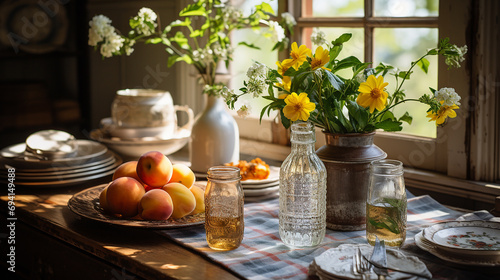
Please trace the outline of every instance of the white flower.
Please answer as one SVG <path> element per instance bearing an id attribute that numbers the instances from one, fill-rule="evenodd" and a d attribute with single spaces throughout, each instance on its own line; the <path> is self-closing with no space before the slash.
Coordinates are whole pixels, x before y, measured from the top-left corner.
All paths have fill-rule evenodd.
<path id="1" fill-rule="evenodd" d="M 201 62 L 207 64 L 213 61 L 213 52 L 208 45 L 203 49 L 200 49 L 194 50 L 192 54 L 193 58 L 194 61 Z"/>
<path id="2" fill-rule="evenodd" d="M 236 96 L 235 92 L 234 94 L 234 89 L 230 89 L 225 86 L 220 90 L 220 96 L 224 99 L 226 103 L 232 101 Z"/>
<path id="3" fill-rule="evenodd" d="M 134 46 L 136 41 L 134 40 L 129 40 L 128 42 L 126 41 L 124 45 L 124 50 L 126 55 L 128 56 L 132 55 L 130 54 L 135 50 L 131 47 Z"/>
<path id="4" fill-rule="evenodd" d="M 221 44 L 217 42 L 212 45 L 213 55 L 223 60 L 229 60 L 232 54 L 233 50 L 231 46 L 232 45 L 226 45 L 226 48 L 224 48 L 220 45 Z"/>
<path id="5" fill-rule="evenodd" d="M 271 33 L 271 40 L 274 42 L 280 42 L 285 39 L 285 32 L 283 28 L 278 22 L 270 20 L 269 23 L 270 28 L 269 30 Z"/>
<path id="6" fill-rule="evenodd" d="M 292 14 L 291 14 L 287 12 L 281 14 L 283 20 L 287 26 L 293 26 L 297 24 L 296 20 L 295 19 Z"/>
<path id="7" fill-rule="evenodd" d="M 264 80 L 251 78 L 248 82 L 247 85 L 247 93 L 252 95 L 254 97 L 258 97 L 267 89 L 267 85 Z"/>
<path id="8" fill-rule="evenodd" d="M 237 113 L 239 117 L 245 118 L 249 116 L 251 112 L 251 108 L 250 105 L 246 104 L 244 105 L 242 105 L 238 111 L 237 112 Z"/>
<path id="9" fill-rule="evenodd" d="M 455 45 L 453 45 L 451 49 L 457 53 L 451 54 L 444 53 L 445 58 L 445 62 L 448 66 L 453 67 L 461 67 L 460 63 L 464 61 L 465 60 L 464 56 L 467 52 L 468 50 L 466 45 L 462 46 L 464 47 L 459 47 Z"/>
<path id="10" fill-rule="evenodd" d="M 105 41 L 101 46 L 100 50 L 102 55 L 105 57 L 112 57 L 113 53 L 118 52 L 123 45 L 124 39 L 120 36 L 115 33 L 111 35 L 107 36 Z"/>
<path id="11" fill-rule="evenodd" d="M 89 23 L 90 28 L 89 31 L 89 39 L 88 44 L 91 46 L 97 46 L 97 44 L 105 39 L 105 37 L 113 33 L 114 33 L 114 27 L 111 26 L 111 20 L 107 17 L 103 15 L 97 15 L 93 17 L 93 18 Z"/>
<path id="12" fill-rule="evenodd" d="M 157 25 L 156 21 L 157 17 L 156 13 L 152 10 L 148 8 L 143 7 L 139 11 L 138 15 L 133 19 L 136 20 L 138 25 L 135 28 L 138 34 L 143 34 L 147 36 L 153 34 L 155 29 Z"/>
<path id="13" fill-rule="evenodd" d="M 263 80 L 266 78 L 267 74 L 267 68 L 264 64 L 257 62 L 255 62 L 247 71 L 247 76 L 252 79 L 258 79 Z"/>
<path id="14" fill-rule="evenodd" d="M 329 45 L 328 41 L 326 39 L 326 34 L 322 31 L 317 28 L 314 28 L 311 37 L 311 42 L 316 45 L 318 46 L 325 45 Z"/>
<path id="15" fill-rule="evenodd" d="M 435 92 L 435 97 L 438 102 L 443 102 L 442 105 L 447 106 L 460 105 L 460 101 L 461 97 L 457 94 L 454 88 L 449 88 L 445 87 Z"/>

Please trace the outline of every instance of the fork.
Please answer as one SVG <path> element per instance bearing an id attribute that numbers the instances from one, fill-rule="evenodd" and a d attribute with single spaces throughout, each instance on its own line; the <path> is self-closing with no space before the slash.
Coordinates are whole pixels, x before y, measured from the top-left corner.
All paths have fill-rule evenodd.
<path id="1" fill-rule="evenodd" d="M 360 248 L 358 247 L 356 252 L 353 257 L 353 273 L 356 275 L 361 275 L 362 279 L 365 280 L 370 279 L 369 274 L 371 268 L 371 264 L 363 258 Z"/>

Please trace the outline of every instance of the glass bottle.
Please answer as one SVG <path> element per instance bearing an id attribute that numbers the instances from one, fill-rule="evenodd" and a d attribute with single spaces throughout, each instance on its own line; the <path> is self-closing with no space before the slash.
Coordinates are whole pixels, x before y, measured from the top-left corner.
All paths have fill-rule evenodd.
<path id="1" fill-rule="evenodd" d="M 297 247 L 313 247 L 319 245 L 324 238 L 326 227 L 326 170 L 324 165 L 315 152 L 315 137 L 314 126 L 309 122 L 303 123 L 294 123 L 291 127 L 291 154 L 283 161 L 280 171 L 279 204 L 279 232 L 281 240 L 288 246 Z"/>
<path id="2" fill-rule="evenodd" d="M 205 226 L 207 243 L 209 247 L 215 250 L 232 250 L 239 247 L 243 238 L 244 230 L 244 197 L 240 181 L 241 177 L 239 168 L 226 166 L 215 166 L 208 169 L 208 181 L 205 193 Z"/>
<path id="3" fill-rule="evenodd" d="M 371 245 L 375 244 L 376 235 L 380 240 L 384 240 L 386 245 L 394 247 L 401 247 L 405 241 L 406 235 L 407 211 L 407 200 L 403 174 L 403 165 L 399 160 L 377 160 L 370 164 L 370 179 L 368 189 L 366 209 L 366 219 L 367 223 L 366 230 L 367 240 Z"/>

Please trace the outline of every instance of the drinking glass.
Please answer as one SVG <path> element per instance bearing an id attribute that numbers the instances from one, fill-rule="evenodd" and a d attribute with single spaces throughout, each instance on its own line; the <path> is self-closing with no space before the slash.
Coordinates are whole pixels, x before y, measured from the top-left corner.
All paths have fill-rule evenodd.
<path id="1" fill-rule="evenodd" d="M 403 175 L 403 165 L 399 160 L 377 160 L 370 164 L 370 179 L 368 189 L 366 208 L 366 235 L 369 244 L 374 245 L 377 236 L 380 240 L 384 240 L 386 245 L 394 247 L 401 247 L 405 241 L 406 235 L 407 209 L 407 202 L 406 193 Z"/>

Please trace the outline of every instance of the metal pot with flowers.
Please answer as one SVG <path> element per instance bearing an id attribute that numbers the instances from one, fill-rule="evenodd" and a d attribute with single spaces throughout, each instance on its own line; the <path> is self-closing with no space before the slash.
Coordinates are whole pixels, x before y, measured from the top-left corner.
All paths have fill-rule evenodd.
<path id="1" fill-rule="evenodd" d="M 190 150 L 192 169 L 204 173 L 211 166 L 239 160 L 239 135 L 238 128 L 232 116 L 226 112 L 224 102 L 218 99 L 225 84 L 217 78 L 217 70 L 220 65 L 228 65 L 232 59 L 233 46 L 229 34 L 234 30 L 245 28 L 250 28 L 275 42 L 274 49 L 282 49 L 290 44 L 285 34 L 291 31 L 295 22 L 294 18 L 288 13 L 281 14 L 281 22 L 274 21 L 275 14 L 271 6 L 264 2 L 254 7 L 250 14 L 246 15 L 240 10 L 223 0 L 198 0 L 182 9 L 179 13 L 180 19 L 172 22 L 164 28 L 160 26 L 157 14 L 149 8 L 142 8 L 137 15 L 128 20 L 131 30 L 125 35 L 120 34 L 111 24 L 111 20 L 103 15 L 97 15 L 90 21 L 89 44 L 99 50 L 104 57 L 111 57 L 117 55 L 131 55 L 134 45 L 140 42 L 147 44 L 162 44 L 169 54 L 168 63 L 169 67 L 178 62 L 184 62 L 193 66 L 199 74 L 200 80 L 203 85 L 203 92 L 209 96 L 204 111 L 197 117 L 192 130 L 190 145 Z M 241 42 L 237 44 L 258 49 L 258 47 L 248 42 Z"/>
<path id="2" fill-rule="evenodd" d="M 443 125 L 447 118 L 454 118 L 459 105 L 460 97 L 453 88 L 431 89 L 431 94 L 425 94 L 417 99 L 406 98 L 403 89 L 404 82 L 410 78 L 413 70 L 417 67 L 427 73 L 429 62 L 426 57 L 434 55 L 443 55 L 449 67 L 459 67 L 467 50 L 466 46 L 460 48 L 450 43 L 448 39 L 441 40 L 436 48 L 430 49 L 421 57 L 412 63 L 407 71 L 400 71 L 390 65 L 382 63 L 375 67 L 352 56 L 339 60 L 337 58 L 345 43 L 351 38 L 351 34 L 344 34 L 330 43 L 325 40 L 323 34 L 315 32 L 313 42 L 318 46 L 314 52 L 305 45 L 292 44 L 289 58 L 276 63 L 276 70 L 256 62 L 247 72 L 248 78 L 245 82 L 240 94 L 228 94 L 224 97 L 231 108 L 244 93 L 262 97 L 270 101 L 261 112 L 261 118 L 273 110 L 278 110 L 284 127 L 288 128 L 292 122 L 300 121 L 312 123 L 324 132 L 327 144 L 316 151 L 327 168 L 327 226 L 332 229 L 347 230 L 359 230 L 365 228 L 366 196 L 369 172 L 368 168 L 371 161 L 386 158 L 386 153 L 372 143 L 375 130 L 394 131 L 402 131 L 402 122 L 411 123 L 412 119 L 408 112 L 400 116 L 394 114 L 393 109 L 400 104 L 407 102 L 418 102 L 429 105 L 427 116 L 438 125 Z M 384 79 L 388 76 L 395 78 L 396 90 L 390 94 L 386 89 L 388 83 Z M 352 69 L 352 74 L 347 77 L 339 76 L 338 71 L 343 69 Z"/>

